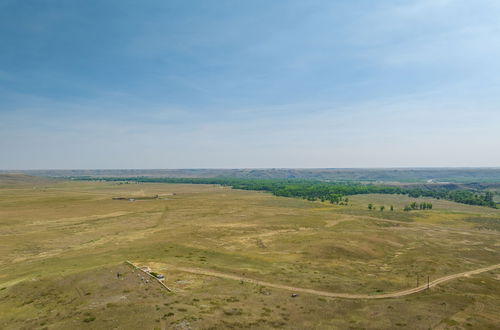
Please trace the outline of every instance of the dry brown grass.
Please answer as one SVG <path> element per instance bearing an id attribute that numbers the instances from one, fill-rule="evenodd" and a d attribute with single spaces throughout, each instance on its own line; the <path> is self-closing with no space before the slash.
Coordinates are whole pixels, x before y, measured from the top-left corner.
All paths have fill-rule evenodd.
<path id="1" fill-rule="evenodd" d="M 276 197 L 260 192 L 240 191 L 208 185 L 136 184 L 30 180 L 24 177 L 18 186 L 12 179 L 0 189 L 0 286 L 1 308 L 0 325 L 6 328 L 55 327 L 102 328 L 114 320 L 126 328 L 137 326 L 126 313 L 138 313 L 148 319 L 147 328 L 189 325 L 196 328 L 270 328 L 274 327 L 319 328 L 377 328 L 407 326 L 422 328 L 445 326 L 457 322 L 461 326 L 493 326 L 500 321 L 491 315 L 492 304 L 498 304 L 500 296 L 497 272 L 485 273 L 444 285 L 422 294 L 393 300 L 348 302 L 303 294 L 292 299 L 286 290 L 271 289 L 167 269 L 167 284 L 178 292 L 174 296 L 152 296 L 130 283 L 130 294 L 142 293 L 137 298 L 141 305 L 134 307 L 128 302 L 119 300 L 101 312 L 103 302 L 120 293 L 104 274 L 114 272 L 125 259 L 141 263 L 160 263 L 186 267 L 196 267 L 287 285 L 328 291 L 367 294 L 379 294 L 415 286 L 416 276 L 435 278 L 498 263 L 500 252 L 499 232 L 479 227 L 477 222 L 465 221 L 471 218 L 500 218 L 499 210 L 466 206 L 444 201 L 433 201 L 434 211 L 401 212 L 398 208 L 412 199 L 401 196 L 372 195 L 352 196 L 350 206 L 334 206 L 324 203 Z M 91 322 L 63 320 L 62 315 L 70 315 L 71 304 L 65 303 L 73 294 L 64 281 L 87 281 L 96 283 L 92 290 L 101 290 L 104 296 L 76 297 L 73 302 L 81 313 L 90 313 L 97 318 Z M 45 306 L 43 285 L 50 287 L 62 300 Z M 135 201 L 111 200 L 116 196 L 151 196 L 157 194 L 163 199 Z M 396 205 L 396 211 L 367 211 L 368 202 L 378 205 Z M 20 296 L 32 299 L 33 303 L 22 305 Z M 479 303 L 484 307 L 480 312 L 473 308 Z M 175 315 L 162 318 L 172 309 Z"/>

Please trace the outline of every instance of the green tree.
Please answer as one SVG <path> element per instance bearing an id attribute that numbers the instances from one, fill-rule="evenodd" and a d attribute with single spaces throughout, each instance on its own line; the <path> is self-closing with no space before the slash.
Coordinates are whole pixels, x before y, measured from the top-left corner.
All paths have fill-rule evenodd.
<path id="1" fill-rule="evenodd" d="M 380 211 L 384 211 L 385 207 L 386 206 L 380 206 Z"/>
<path id="2" fill-rule="evenodd" d="M 373 204 L 371 203 L 368 204 L 368 209 L 371 210 L 373 209 Z"/>

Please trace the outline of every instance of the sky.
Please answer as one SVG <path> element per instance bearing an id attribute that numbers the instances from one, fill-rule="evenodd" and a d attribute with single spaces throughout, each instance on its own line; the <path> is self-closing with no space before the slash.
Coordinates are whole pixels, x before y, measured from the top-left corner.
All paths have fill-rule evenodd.
<path id="1" fill-rule="evenodd" d="M 500 167 L 500 2 L 496 0 L 309 0 L 244 1 L 240 0 L 163 0 L 159 1 L 99 0 L 56 1 L 52 0 L 0 0 L 0 169 L 233 168 L 449 167 Z"/>

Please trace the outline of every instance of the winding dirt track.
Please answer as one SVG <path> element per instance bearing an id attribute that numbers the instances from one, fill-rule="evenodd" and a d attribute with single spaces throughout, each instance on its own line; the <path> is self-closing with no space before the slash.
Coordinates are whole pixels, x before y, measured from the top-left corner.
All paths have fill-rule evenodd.
<path id="1" fill-rule="evenodd" d="M 420 292 L 426 290 L 428 287 L 427 283 L 417 287 L 405 290 L 390 293 L 374 295 L 362 294 L 337 293 L 325 291 L 289 286 L 261 281 L 239 276 L 217 272 L 209 270 L 194 268 L 180 267 L 168 265 L 169 269 L 174 269 L 185 272 L 234 280 L 270 287 L 304 293 L 335 298 L 356 299 L 376 299 L 395 298 Z M 462 277 L 478 274 L 500 268 L 500 264 L 455 274 L 450 275 L 434 280 L 429 283 L 429 288 L 450 280 Z M 167 265 L 161 265 L 165 267 Z"/>

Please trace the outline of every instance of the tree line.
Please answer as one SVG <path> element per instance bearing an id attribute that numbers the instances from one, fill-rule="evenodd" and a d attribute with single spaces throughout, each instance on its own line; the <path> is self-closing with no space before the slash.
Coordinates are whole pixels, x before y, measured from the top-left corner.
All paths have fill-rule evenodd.
<path id="1" fill-rule="evenodd" d="M 374 210 L 376 207 L 371 203 L 368 204 L 368 209 L 370 210 Z M 385 209 L 385 206 L 383 205 L 381 206 L 379 206 L 379 209 L 382 213 Z M 390 208 L 389 208 L 391 212 L 394 211 L 394 206 L 392 205 L 390 205 Z"/>
<path id="2" fill-rule="evenodd" d="M 277 196 L 302 198 L 314 201 L 319 200 L 337 204 L 343 203 L 347 203 L 346 196 L 352 195 L 377 193 L 382 194 L 396 194 L 407 195 L 414 198 L 423 197 L 431 197 L 439 199 L 444 199 L 464 204 L 486 206 L 496 208 L 496 204 L 493 200 L 493 194 L 490 192 L 483 192 L 468 190 L 454 190 L 439 188 L 418 187 L 414 188 L 368 184 L 354 183 L 328 182 L 300 179 L 255 179 L 233 178 L 165 178 L 143 177 L 107 177 L 101 178 L 81 177 L 71 177 L 72 179 L 85 180 L 121 181 L 161 183 L 206 184 L 216 184 L 230 187 L 237 189 L 263 191 L 269 192 Z"/>
<path id="3" fill-rule="evenodd" d="M 432 209 L 433 207 L 432 203 L 425 202 L 421 203 L 413 202 L 411 204 L 407 205 L 404 207 L 404 211 L 406 211 L 419 210 L 417 209 L 423 210 Z"/>

